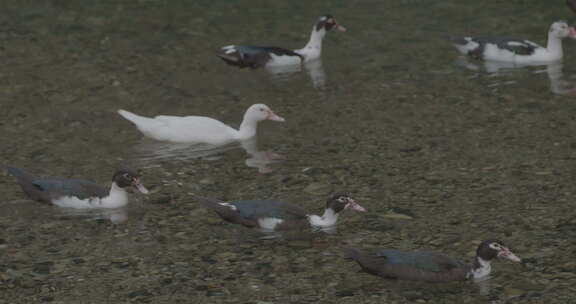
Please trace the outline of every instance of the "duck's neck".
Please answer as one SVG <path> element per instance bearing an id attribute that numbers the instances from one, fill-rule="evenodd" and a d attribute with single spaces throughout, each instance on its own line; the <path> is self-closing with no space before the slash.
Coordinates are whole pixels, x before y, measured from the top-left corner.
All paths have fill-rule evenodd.
<path id="1" fill-rule="evenodd" d="M 322 48 L 322 41 L 327 31 L 323 28 L 319 29 L 321 30 L 316 30 L 316 26 L 314 26 L 310 35 L 310 39 L 303 49 L 294 51 L 296 52 L 304 57 L 305 61 L 308 61 L 316 59 L 320 57 Z"/>
<path id="2" fill-rule="evenodd" d="M 324 213 L 322 216 L 314 215 L 309 215 L 308 220 L 309 218 L 309 221 L 312 226 L 321 227 L 330 227 L 335 225 L 338 219 L 339 214 L 335 212 L 332 208 L 326 208 Z"/>
<path id="3" fill-rule="evenodd" d="M 491 272 L 491 261 L 482 259 L 481 257 L 477 256 L 476 256 L 471 268 L 469 275 L 469 277 L 475 280 L 488 278 Z"/>
<path id="4" fill-rule="evenodd" d="M 100 203 L 102 208 L 118 208 L 127 205 L 128 201 L 128 194 L 125 189 L 120 187 L 114 182 L 113 182 L 109 192 L 108 196 L 101 198 Z"/>
<path id="5" fill-rule="evenodd" d="M 562 59 L 563 56 L 562 39 L 558 37 L 552 35 L 548 35 L 547 49 L 550 55 L 554 60 L 558 60 Z"/>
<path id="6" fill-rule="evenodd" d="M 256 135 L 257 131 L 257 127 L 258 121 L 244 117 L 237 134 L 237 140 L 243 141 L 252 138 Z"/>

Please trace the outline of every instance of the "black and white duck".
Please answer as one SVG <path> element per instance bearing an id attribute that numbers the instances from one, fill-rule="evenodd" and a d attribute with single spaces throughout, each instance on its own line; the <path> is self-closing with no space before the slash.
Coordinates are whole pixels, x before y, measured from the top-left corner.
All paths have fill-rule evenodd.
<path id="1" fill-rule="evenodd" d="M 61 207 L 80 209 L 109 208 L 118 208 L 128 205 L 128 195 L 127 188 L 134 188 L 146 195 L 149 191 L 144 187 L 140 181 L 140 174 L 130 169 L 119 169 L 113 174 L 111 187 L 108 189 L 91 181 L 83 179 L 70 179 L 58 177 L 37 177 L 21 169 L 13 167 L 6 167 L 7 171 L 16 178 L 19 185 L 29 198 L 38 201 L 52 204 Z"/>
<path id="2" fill-rule="evenodd" d="M 222 48 L 221 53 L 217 55 L 228 64 L 242 68 L 248 67 L 253 68 L 265 67 L 270 68 L 277 66 L 301 65 L 301 63 L 311 61 L 320 58 L 322 50 L 322 42 L 327 32 L 335 29 L 339 31 L 347 31 L 344 27 L 337 23 L 335 19 L 332 15 L 326 15 L 319 17 L 313 28 L 308 42 L 303 48 L 296 50 L 291 50 L 279 47 L 265 46 L 237 45 L 229 45 Z"/>
<path id="3" fill-rule="evenodd" d="M 329 197 L 326 203 L 325 209 L 322 215 L 311 214 L 300 207 L 296 205 L 281 201 L 273 200 L 245 200 L 226 202 L 215 199 L 194 196 L 206 208 L 215 211 L 223 220 L 251 228 L 259 228 L 266 231 L 273 231 L 297 228 L 308 226 L 316 228 L 327 228 L 335 226 L 341 211 L 348 209 L 364 212 L 366 210 L 347 194 L 334 194 Z"/>
<path id="4" fill-rule="evenodd" d="M 502 37 L 492 37 L 486 36 L 476 37 L 466 36 L 468 37 L 453 38 L 452 42 L 459 52 L 474 58 L 490 61 L 512 62 L 518 64 L 523 64 L 527 65 L 536 64 L 544 64 L 561 60 L 563 56 L 562 40 L 568 37 L 576 39 L 576 30 L 564 21 L 556 21 L 550 27 L 548 33 L 548 38 L 546 47 L 540 45 L 531 41 L 527 40 Z"/>
<path id="5" fill-rule="evenodd" d="M 478 247 L 472 263 L 468 264 L 444 254 L 432 251 L 405 251 L 394 249 L 364 249 L 348 248 L 344 249 L 345 256 L 356 261 L 366 273 L 386 278 L 408 280 L 436 282 L 458 281 L 470 279 L 479 280 L 488 277 L 492 270 L 491 262 L 499 257 L 515 262 L 522 262 L 519 258 L 499 240 L 485 240 Z"/>

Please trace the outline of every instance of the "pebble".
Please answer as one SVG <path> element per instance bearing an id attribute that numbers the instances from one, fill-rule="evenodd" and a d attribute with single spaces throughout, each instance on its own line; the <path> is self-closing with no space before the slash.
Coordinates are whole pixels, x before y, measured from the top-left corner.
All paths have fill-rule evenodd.
<path id="1" fill-rule="evenodd" d="M 320 182 L 314 182 L 309 184 L 305 187 L 303 191 L 310 194 L 317 195 L 327 195 L 331 192 L 332 188 L 329 184 L 324 183 Z"/>

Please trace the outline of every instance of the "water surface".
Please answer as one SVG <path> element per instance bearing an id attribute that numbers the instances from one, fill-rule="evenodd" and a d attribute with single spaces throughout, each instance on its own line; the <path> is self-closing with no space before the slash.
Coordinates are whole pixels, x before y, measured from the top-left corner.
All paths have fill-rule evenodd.
<path id="1" fill-rule="evenodd" d="M 5 1 L 0 24 L 0 54 L 4 66 L 0 74 L 0 161 L 43 175 L 86 177 L 107 184 L 117 164 L 131 164 L 144 169 L 143 182 L 153 191 L 148 197 L 134 195 L 131 205 L 120 214 L 76 214 L 26 200 L 11 176 L 0 177 L 3 198 L 0 208 L 0 303 L 450 303 L 570 303 L 575 292 L 574 234 L 575 120 L 575 41 L 566 41 L 564 65 L 497 69 L 475 62 L 463 62 L 444 38 L 460 34 L 506 34 L 543 43 L 550 22 L 574 18 L 564 6 L 543 1 L 427 1 L 423 0 L 385 1 L 142 1 L 86 1 Z M 340 257 L 342 246 L 381 246 L 405 249 L 430 248 L 471 260 L 477 242 L 490 237 L 500 238 L 527 262 L 523 264 L 497 263 L 488 296 L 471 283 L 431 284 L 389 281 L 358 272 L 358 266 Z M 148 142 L 132 125 L 115 113 L 120 107 L 144 115 L 206 115 L 238 127 L 245 109 L 253 103 L 266 103 L 287 122 L 262 122 L 255 150 L 281 155 L 283 160 L 252 167 L 247 160 L 255 156 L 239 145 L 207 154 Z M 329 191 L 349 191 L 369 212 L 344 214 L 336 233 L 291 234 L 281 239 L 262 239 L 259 233 L 225 223 L 198 206 L 188 193 L 227 199 L 283 198 L 319 213 Z M 318 15 L 332 13 L 349 31 L 326 36 L 321 69 L 305 68 L 294 74 L 272 75 L 264 70 L 235 70 L 213 55 L 220 46 L 243 43 L 302 48 Z"/>

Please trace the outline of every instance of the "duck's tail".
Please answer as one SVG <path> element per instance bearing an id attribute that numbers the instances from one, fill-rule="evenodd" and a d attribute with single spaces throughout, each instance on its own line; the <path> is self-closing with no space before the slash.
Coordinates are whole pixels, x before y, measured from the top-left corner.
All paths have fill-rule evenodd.
<path id="1" fill-rule="evenodd" d="M 362 250 L 355 248 L 345 248 L 342 249 L 345 258 L 353 260 L 361 267 L 362 271 L 371 274 L 376 275 L 380 275 L 378 270 L 382 264 L 382 260 L 374 256 L 365 254 Z"/>
<path id="2" fill-rule="evenodd" d="M 15 177 L 19 180 L 26 181 L 31 181 L 36 178 L 31 174 L 21 169 L 14 167 L 9 166 L 5 166 L 6 171 L 11 175 Z"/>
<path id="3" fill-rule="evenodd" d="M 199 201 L 202 206 L 217 213 L 222 219 L 226 221 L 243 225 L 249 227 L 254 227 L 257 225 L 255 223 L 249 220 L 244 219 L 237 211 L 235 206 L 227 202 L 216 199 L 203 197 L 195 195 L 192 195 L 195 199 Z"/>
<path id="4" fill-rule="evenodd" d="M 241 68 L 249 68 L 254 69 L 259 67 L 264 66 L 269 56 L 262 49 L 258 47 L 249 46 L 245 46 L 227 45 L 229 46 L 222 47 L 219 53 L 215 54 L 225 62 L 230 65 L 235 66 Z"/>
<path id="5" fill-rule="evenodd" d="M 4 166 L 5 170 L 11 175 L 17 178 L 17 182 L 21 188 L 31 199 L 43 202 L 50 202 L 50 198 L 48 194 L 44 193 L 44 191 L 34 182 L 37 178 L 33 175 L 21 169 L 14 167 L 8 166 Z"/>
<path id="6" fill-rule="evenodd" d="M 205 208 L 217 211 L 228 209 L 231 209 L 222 204 L 226 202 L 217 199 L 204 197 L 192 194 L 190 194 L 193 198 L 197 200 Z"/>
<path id="7" fill-rule="evenodd" d="M 117 112 L 126 119 L 138 126 L 144 123 L 149 122 L 153 119 L 145 117 L 144 117 L 122 109 L 119 109 Z"/>
<path id="8" fill-rule="evenodd" d="M 360 250 L 355 248 L 343 248 L 342 251 L 344 255 L 345 258 L 349 259 L 358 260 L 360 256 Z"/>

